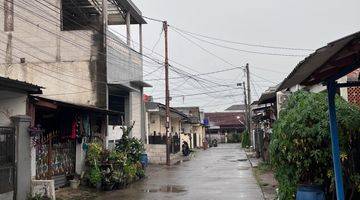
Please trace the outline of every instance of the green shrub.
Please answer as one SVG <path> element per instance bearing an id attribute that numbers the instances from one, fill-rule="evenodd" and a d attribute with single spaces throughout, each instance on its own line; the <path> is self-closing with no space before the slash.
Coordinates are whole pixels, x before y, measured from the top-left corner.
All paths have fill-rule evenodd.
<path id="1" fill-rule="evenodd" d="M 125 183 L 129 183 L 138 178 L 143 178 L 145 173 L 140 162 L 140 157 L 144 150 L 144 146 L 142 142 L 138 139 L 134 138 L 130 138 L 129 135 L 134 124 L 133 125 L 123 129 L 123 135 L 119 142 L 117 142 L 115 149 L 111 150 L 104 149 L 100 143 L 96 142 L 90 143 L 88 148 L 87 155 L 87 167 L 86 176 L 91 184 L 95 185 L 100 182 L 106 186 L 110 186 L 115 184 L 122 185 Z"/>
<path id="2" fill-rule="evenodd" d="M 101 182 L 103 177 L 102 178 L 102 173 L 98 166 L 96 164 L 95 166 L 91 168 L 89 175 L 89 180 L 92 185 L 95 186 L 96 184 Z"/>
<path id="3" fill-rule="evenodd" d="M 271 137 L 270 150 L 271 162 L 275 171 L 275 176 L 279 183 L 279 196 L 281 200 L 294 199 L 297 186 L 300 184 L 314 184 L 323 185 L 328 197 L 334 190 L 333 179 L 331 145 L 331 141 L 329 129 L 329 125 L 327 97 L 327 93 L 310 93 L 301 91 L 291 95 L 286 105 L 285 109 L 281 111 L 279 118 L 274 125 Z M 360 113 L 360 109 L 349 104 L 339 97 L 336 97 L 337 116 L 339 128 L 342 162 L 346 187 L 348 194 L 359 191 L 360 179 L 356 179 L 360 168 L 360 164 L 358 159 L 353 159 L 359 157 L 359 145 L 360 139 L 359 135 Z"/>
<path id="4" fill-rule="evenodd" d="M 91 166 L 96 165 L 99 161 L 100 160 L 103 149 L 103 148 L 101 144 L 97 142 L 94 142 L 89 144 L 87 154 L 87 160 Z"/>
<path id="5" fill-rule="evenodd" d="M 144 143 L 143 145 L 142 141 L 136 138 L 130 138 L 129 135 L 132 129 L 134 124 L 133 125 L 123 129 L 123 135 L 121 139 L 116 143 L 116 149 L 117 151 L 125 153 L 128 160 L 133 164 L 139 161 L 140 161 L 140 157 L 141 155 L 145 150 Z"/>
<path id="6" fill-rule="evenodd" d="M 249 138 L 249 133 L 246 129 L 241 135 L 242 135 L 242 139 L 241 142 L 242 148 L 249 148 L 251 144 L 250 137 Z"/>
<path id="7" fill-rule="evenodd" d="M 240 143 L 241 141 L 241 134 L 239 133 L 232 133 L 234 134 L 230 134 L 229 133 L 227 142 L 230 143 Z"/>

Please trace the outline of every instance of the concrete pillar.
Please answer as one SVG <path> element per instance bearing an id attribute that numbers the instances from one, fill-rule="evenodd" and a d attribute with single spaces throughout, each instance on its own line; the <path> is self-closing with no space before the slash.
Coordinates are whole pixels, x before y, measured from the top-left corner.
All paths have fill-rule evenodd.
<path id="1" fill-rule="evenodd" d="M 141 55 L 143 52 L 143 41 L 142 28 L 142 24 L 139 24 L 139 51 Z"/>
<path id="2" fill-rule="evenodd" d="M 146 144 L 148 137 L 147 139 L 146 128 L 146 115 L 145 117 L 146 113 L 145 104 L 143 96 L 144 96 L 143 89 L 144 88 L 141 88 L 140 95 L 141 101 L 140 99 L 141 112 L 141 116 L 140 121 L 141 119 L 141 125 L 140 129 L 141 133 L 141 138 L 145 145 L 145 142 Z"/>
<path id="3" fill-rule="evenodd" d="M 16 144 L 15 150 L 16 164 L 16 200 L 23 200 L 27 199 L 27 195 L 31 193 L 31 140 L 28 131 L 31 122 L 31 118 L 29 116 L 21 115 L 11 117 L 12 122 L 15 128 Z"/>
<path id="4" fill-rule="evenodd" d="M 84 171 L 85 163 L 86 152 L 84 151 L 82 147 L 83 147 L 83 143 L 79 144 L 76 141 L 76 153 L 75 170 L 76 174 L 82 175 L 80 174 Z"/>
<path id="5" fill-rule="evenodd" d="M 130 28 L 131 22 L 131 16 L 129 11 L 127 14 L 126 12 L 126 18 L 125 22 L 126 20 L 126 24 L 127 40 L 127 44 L 130 48 L 131 42 L 131 32 Z"/>

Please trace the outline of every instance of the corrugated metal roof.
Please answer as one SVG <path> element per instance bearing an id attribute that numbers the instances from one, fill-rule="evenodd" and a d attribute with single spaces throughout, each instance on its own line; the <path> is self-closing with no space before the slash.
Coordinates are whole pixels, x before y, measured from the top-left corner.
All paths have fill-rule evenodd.
<path id="1" fill-rule="evenodd" d="M 207 118 L 208 119 L 211 126 L 229 127 L 230 126 L 243 127 L 245 123 L 245 114 L 242 112 L 217 112 L 213 113 L 205 113 L 205 118 Z"/>
<path id="2" fill-rule="evenodd" d="M 277 89 L 279 86 L 280 85 L 275 85 L 277 86 L 269 87 L 265 92 L 264 91 L 261 95 L 258 101 L 258 104 L 262 104 L 273 103 L 276 101 L 276 93 Z"/>
<path id="3" fill-rule="evenodd" d="M 146 110 L 151 111 L 157 110 L 161 111 L 165 111 L 166 110 L 166 106 L 163 104 L 156 102 L 145 102 L 145 104 Z M 178 115 L 179 115 L 184 118 L 188 118 L 189 117 L 182 112 L 174 108 L 170 107 L 170 112 L 174 113 Z"/>
<path id="4" fill-rule="evenodd" d="M 87 105 L 70 103 L 62 101 L 52 99 L 39 96 L 32 96 L 32 99 L 36 101 L 37 99 L 40 100 L 52 103 L 60 106 L 74 108 L 85 110 L 89 110 L 94 111 L 99 113 L 103 113 L 109 115 L 118 115 L 122 114 L 121 112 L 110 110 L 93 106 Z"/>
<path id="5" fill-rule="evenodd" d="M 9 77 L 0 77 L 0 87 L 4 89 L 11 89 L 23 91 L 30 94 L 42 94 L 42 91 L 43 87 L 29 83 L 23 81 L 7 78 Z"/>
<path id="6" fill-rule="evenodd" d="M 224 110 L 228 111 L 241 110 L 245 110 L 246 108 L 247 107 L 243 104 L 235 104 L 237 105 L 233 105 Z"/>
<path id="7" fill-rule="evenodd" d="M 360 32 L 358 32 L 353 34 L 337 40 L 332 42 L 325 46 L 318 49 L 312 54 L 307 57 L 296 66 L 295 68 L 281 84 L 278 89 L 278 91 L 292 87 L 298 84 L 310 84 L 319 83 L 327 78 L 329 78 L 330 74 L 326 76 L 319 77 L 315 80 L 307 81 L 313 73 L 318 70 L 327 71 L 323 68 L 331 66 L 324 66 L 325 64 L 342 50 L 353 41 L 360 38 Z M 333 71 L 338 71 L 337 69 Z"/>

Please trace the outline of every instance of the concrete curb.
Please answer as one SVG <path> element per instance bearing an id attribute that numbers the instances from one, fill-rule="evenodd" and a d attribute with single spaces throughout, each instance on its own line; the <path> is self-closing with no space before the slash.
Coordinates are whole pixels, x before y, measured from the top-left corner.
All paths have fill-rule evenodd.
<path id="1" fill-rule="evenodd" d="M 255 177 L 257 184 L 259 187 L 261 191 L 262 195 L 262 199 L 265 200 L 266 200 L 264 191 L 260 184 L 260 183 L 256 177 L 254 170 L 254 168 L 255 168 L 259 165 L 257 165 L 259 163 L 256 163 L 256 165 L 254 163 L 251 157 L 250 153 L 244 150 L 246 156 L 250 164 L 252 171 L 254 177 Z M 251 153 L 253 153 L 252 151 Z"/>

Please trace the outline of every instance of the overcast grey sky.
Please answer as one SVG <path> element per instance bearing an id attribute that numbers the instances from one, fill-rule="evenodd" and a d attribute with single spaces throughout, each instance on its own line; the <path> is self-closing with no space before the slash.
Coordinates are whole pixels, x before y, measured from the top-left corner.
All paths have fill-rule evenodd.
<path id="1" fill-rule="evenodd" d="M 167 20 L 170 25 L 192 32 L 222 39 L 246 43 L 297 48 L 316 49 L 334 40 L 360 30 L 359 15 L 360 0 L 296 0 L 251 0 L 225 0 L 221 1 L 209 0 L 133 0 L 145 16 Z M 183 69 L 193 74 L 209 72 L 250 64 L 250 71 L 255 74 L 252 78 L 253 82 L 253 100 L 257 100 L 258 97 L 266 88 L 282 81 L 286 76 L 304 56 L 295 57 L 263 55 L 240 52 L 211 45 L 189 37 L 209 51 L 227 61 L 227 63 L 204 51 L 180 36 L 170 28 L 169 33 L 169 58 L 194 69 L 191 70 L 171 62 L 175 67 Z M 203 93 L 213 91 L 207 95 L 191 96 L 176 98 L 171 102 L 171 106 L 200 106 L 206 111 L 220 111 L 236 102 L 243 102 L 242 90 L 230 89 L 226 87 L 210 87 L 211 84 L 200 86 L 194 81 L 183 79 L 176 79 L 171 81 L 172 96 L 187 94 Z M 150 49 L 154 47 L 161 31 L 161 23 L 148 20 L 148 24 L 143 27 L 144 45 Z M 243 81 L 243 73 L 240 69 L 227 72 L 201 77 L 222 84 L 234 84 Z M 312 51 L 297 51 L 263 48 L 232 44 L 206 39 L 208 41 L 243 50 L 284 54 L 308 55 Z M 164 97 L 163 81 L 147 81 L 155 87 L 146 90 L 147 93 L 153 95 L 156 100 L 163 103 L 163 99 L 156 99 Z M 159 70 L 143 79 L 163 78 L 163 71 Z M 163 40 L 161 40 L 154 50 L 163 54 Z M 153 71 L 157 67 L 151 66 L 144 66 L 145 73 Z M 180 76 L 170 70 L 172 77 Z M 266 81 L 258 77 L 262 77 L 273 82 Z M 149 62 L 144 65 L 151 65 Z"/>

